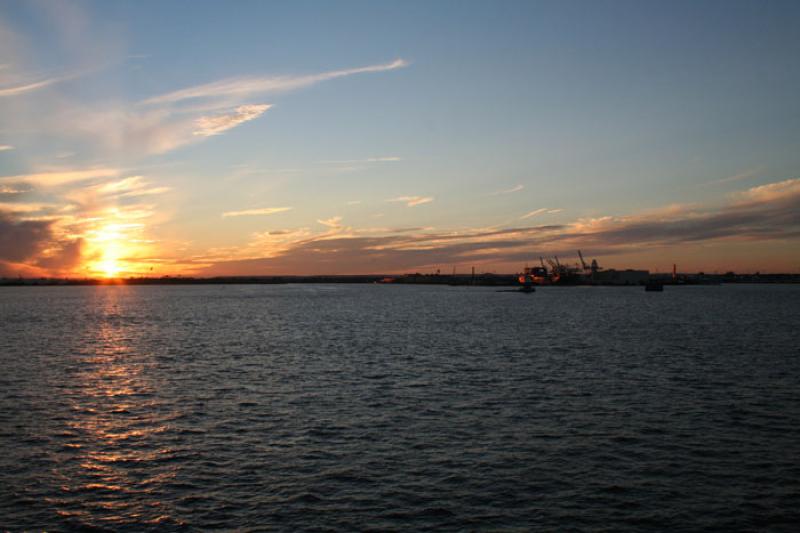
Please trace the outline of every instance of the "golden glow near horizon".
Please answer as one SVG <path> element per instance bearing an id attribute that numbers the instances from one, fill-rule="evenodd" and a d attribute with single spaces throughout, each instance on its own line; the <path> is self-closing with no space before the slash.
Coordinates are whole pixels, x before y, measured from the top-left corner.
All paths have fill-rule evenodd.
<path id="1" fill-rule="evenodd" d="M 99 266 L 103 273 L 106 278 L 113 278 L 118 277 L 120 270 L 119 264 L 115 258 L 109 258 L 102 261 Z"/>
<path id="2" fill-rule="evenodd" d="M 84 264 L 84 270 L 91 276 L 110 278 L 123 277 L 142 273 L 146 270 L 146 266 L 132 260 L 143 250 L 139 239 L 131 238 L 143 228 L 143 224 L 119 223 L 105 223 L 98 228 L 91 230 L 86 234 L 87 252 L 86 257 L 90 259 Z"/>
<path id="3" fill-rule="evenodd" d="M 122 235 L 119 230 L 119 225 L 115 224 L 108 224 L 100 229 L 92 236 L 88 237 L 89 247 L 99 255 L 99 259 L 91 262 L 87 266 L 91 274 L 99 274 L 107 278 L 111 278 L 118 277 L 122 268 L 120 261 L 124 246 L 122 239 Z"/>

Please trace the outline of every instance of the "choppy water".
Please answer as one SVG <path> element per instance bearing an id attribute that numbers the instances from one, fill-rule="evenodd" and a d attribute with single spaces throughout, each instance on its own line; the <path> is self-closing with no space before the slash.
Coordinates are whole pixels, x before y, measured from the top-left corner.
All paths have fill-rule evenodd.
<path id="1" fill-rule="evenodd" d="M 800 516 L 800 286 L 667 287 L 664 293 L 646 293 L 640 288 L 544 288 L 531 295 L 498 292 L 494 289 L 408 286 L 254 286 L 1 288 L 0 306 L 0 529 L 211 530 L 215 529 L 318 530 L 488 530 L 795 529 Z"/>

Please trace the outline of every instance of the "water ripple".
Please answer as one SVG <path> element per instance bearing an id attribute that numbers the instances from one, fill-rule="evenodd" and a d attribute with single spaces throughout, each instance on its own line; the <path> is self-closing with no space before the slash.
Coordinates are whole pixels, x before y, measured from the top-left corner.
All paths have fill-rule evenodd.
<path id="1" fill-rule="evenodd" d="M 7 530 L 161 531 L 230 530 L 594 530 L 637 531 L 642 529 L 793 530 L 800 521 L 800 297 L 800 286 L 671 287 L 656 296 L 637 289 L 544 289 L 525 296 L 477 288 L 361 286 L 240 286 L 3 288 L 0 293 L 0 472 L 0 528 Z"/>

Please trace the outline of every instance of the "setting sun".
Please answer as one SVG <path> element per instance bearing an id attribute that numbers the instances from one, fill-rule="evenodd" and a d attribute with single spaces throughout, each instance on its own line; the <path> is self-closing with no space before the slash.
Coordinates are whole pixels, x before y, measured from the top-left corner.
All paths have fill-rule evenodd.
<path id="1" fill-rule="evenodd" d="M 108 279 L 141 274 L 149 269 L 151 265 L 147 262 L 140 260 L 142 256 L 149 257 L 152 253 L 150 245 L 140 237 L 144 224 L 119 221 L 124 216 L 114 209 L 107 213 L 105 218 L 95 221 L 93 225 L 82 234 L 86 244 L 86 255 L 88 259 L 84 264 L 84 269 L 90 275 Z"/>
<path id="2" fill-rule="evenodd" d="M 108 259 L 100 263 L 99 268 L 100 270 L 106 278 L 113 278 L 119 276 L 120 269 L 119 265 L 115 259 Z"/>

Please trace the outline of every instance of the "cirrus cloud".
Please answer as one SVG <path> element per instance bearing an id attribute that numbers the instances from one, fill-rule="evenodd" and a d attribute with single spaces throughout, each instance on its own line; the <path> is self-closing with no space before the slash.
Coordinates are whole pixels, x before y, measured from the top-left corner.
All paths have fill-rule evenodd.
<path id="1" fill-rule="evenodd" d="M 275 214 L 288 211 L 292 209 L 292 207 L 269 207 L 267 208 L 259 208 L 236 211 L 231 211 L 223 213 L 222 216 L 225 217 L 258 216 L 262 216 Z"/>
<path id="2" fill-rule="evenodd" d="M 335 229 L 340 228 L 341 226 L 342 216 L 335 216 L 328 219 L 318 219 L 317 222 L 322 225 Z"/>
<path id="3" fill-rule="evenodd" d="M 325 81 L 357 74 L 388 71 L 406 67 L 409 63 L 403 59 L 397 59 L 389 63 L 303 75 L 255 76 L 231 78 L 170 92 L 165 94 L 147 99 L 143 103 L 148 105 L 159 104 L 172 104 L 188 100 L 228 97 L 244 98 L 254 94 L 274 93 L 283 92 L 304 88 Z"/>
<path id="4" fill-rule="evenodd" d="M 490 193 L 491 196 L 503 195 L 518 192 L 524 189 L 524 185 L 519 184 L 509 188 L 500 190 Z"/>
<path id="5" fill-rule="evenodd" d="M 70 169 L 52 170 L 35 173 L 4 176 L 0 176 L 0 183 L 17 182 L 29 183 L 41 187 L 52 187 L 98 178 L 116 177 L 120 174 L 120 170 L 115 168 L 99 167 L 100 168 L 78 169 Z"/>
<path id="6" fill-rule="evenodd" d="M 243 123 L 256 119 L 269 109 L 271 105 L 265 104 L 239 105 L 233 113 L 199 117 L 195 122 L 196 128 L 192 134 L 205 137 L 222 133 Z"/>
<path id="7" fill-rule="evenodd" d="M 522 220 L 534 217 L 543 214 L 555 214 L 559 213 L 563 211 L 563 209 L 540 208 L 529 212 L 521 216 L 520 219 Z"/>
<path id="8" fill-rule="evenodd" d="M 387 200 L 390 202 L 395 202 L 406 203 L 407 207 L 413 207 L 424 204 L 429 203 L 434 201 L 434 197 L 410 196 L 403 196 Z"/>

